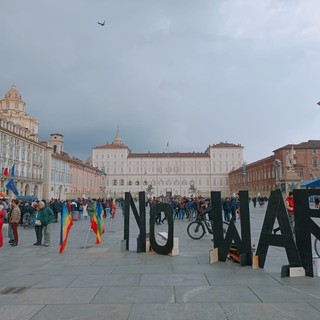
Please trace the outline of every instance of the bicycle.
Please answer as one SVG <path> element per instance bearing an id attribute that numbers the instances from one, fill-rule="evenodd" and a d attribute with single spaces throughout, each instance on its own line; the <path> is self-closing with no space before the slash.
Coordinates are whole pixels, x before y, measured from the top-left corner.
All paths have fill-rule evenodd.
<path id="1" fill-rule="evenodd" d="M 26 220 L 24 222 L 22 226 L 24 227 L 22 228 L 26 228 L 30 229 L 34 228 L 35 224 L 35 214 L 30 214 Z"/>
<path id="2" fill-rule="evenodd" d="M 203 214 L 199 214 L 196 220 L 191 222 L 187 227 L 187 233 L 189 237 L 195 240 L 198 240 L 202 238 L 205 234 L 207 231 L 209 234 L 213 234 L 212 226 L 212 222 L 209 218 L 207 213 Z M 224 221 L 223 224 L 223 228 L 224 234 L 226 233 L 229 225 L 229 223 Z"/>
<path id="3" fill-rule="evenodd" d="M 317 238 L 315 238 L 314 242 L 314 246 L 315 252 L 320 259 L 320 240 Z"/>

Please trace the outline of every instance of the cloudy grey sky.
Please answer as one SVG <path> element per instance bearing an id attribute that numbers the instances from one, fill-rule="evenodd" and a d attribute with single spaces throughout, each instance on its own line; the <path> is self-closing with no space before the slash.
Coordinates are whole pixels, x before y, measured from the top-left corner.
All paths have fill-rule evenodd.
<path id="1" fill-rule="evenodd" d="M 113 141 L 118 124 L 122 138 L 133 152 L 164 152 L 169 141 L 169 152 L 203 152 L 208 145 L 226 141 L 244 145 L 244 160 L 249 163 L 270 155 L 272 151 L 284 145 L 319 138 L 320 108 L 316 104 L 320 99 L 319 81 L 320 67 L 320 0 L 314 0 L 174 0 L 2 0 L 0 6 L 0 95 L 2 99 L 14 82 L 27 105 L 25 111 L 40 121 L 40 140 L 48 140 L 50 133 L 60 132 L 64 135 L 65 151 L 84 160 L 92 153 L 92 147 Z M 104 27 L 98 26 L 97 21 L 107 20 Z"/>

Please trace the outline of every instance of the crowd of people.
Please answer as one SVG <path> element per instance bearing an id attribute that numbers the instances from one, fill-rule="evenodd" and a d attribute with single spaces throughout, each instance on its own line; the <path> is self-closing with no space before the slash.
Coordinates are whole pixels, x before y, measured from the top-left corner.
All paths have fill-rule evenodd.
<path id="1" fill-rule="evenodd" d="M 121 208 L 124 213 L 124 198 L 117 199 L 109 198 L 104 199 L 98 198 L 87 199 L 82 198 L 63 201 L 52 199 L 48 202 L 44 200 L 31 203 L 27 201 L 19 201 L 15 199 L 9 201 L 5 199 L 0 199 L 0 248 L 3 244 L 2 227 L 6 221 L 8 224 L 8 234 L 9 242 L 12 247 L 18 246 L 19 240 L 18 227 L 34 227 L 36 239 L 35 246 L 50 246 L 51 225 L 58 222 L 64 203 L 73 220 L 90 219 L 90 223 L 96 211 L 97 203 L 101 203 L 104 214 L 104 218 L 113 218 L 117 207 Z M 210 210 L 210 199 L 202 197 L 190 197 L 180 196 L 174 197 L 168 196 L 161 196 L 146 199 L 146 206 L 150 206 L 150 213 L 158 203 L 169 203 L 173 210 L 173 219 L 182 221 L 185 220 L 192 221 L 204 212 L 208 212 L 208 207 Z M 223 213 L 224 221 L 229 222 L 232 220 L 236 223 L 237 217 L 240 218 L 240 204 L 239 197 L 232 196 L 221 199 L 221 205 Z M 292 196 L 292 192 L 285 200 L 290 224 L 293 228 L 293 221 L 294 213 Z M 166 219 L 166 215 L 162 217 L 160 212 L 156 217 L 156 224 L 163 224 Z M 256 205 L 256 201 L 261 199 L 252 198 L 254 208 Z M 275 228 L 274 232 L 279 231 Z"/>
<path id="2" fill-rule="evenodd" d="M 9 243 L 13 248 L 19 245 L 19 234 L 18 230 L 19 226 L 26 228 L 34 228 L 36 241 L 33 245 L 38 246 L 42 245 L 49 248 L 51 240 L 51 232 L 52 224 L 59 222 L 59 219 L 64 203 L 73 220 L 90 219 L 90 223 L 96 211 L 97 203 L 101 203 L 105 217 L 106 218 L 114 217 L 116 209 L 115 201 L 111 198 L 101 199 L 90 199 L 81 198 L 63 201 L 52 199 L 47 202 L 45 200 L 33 202 L 21 201 L 14 199 L 10 201 L 4 198 L 0 200 L 0 247 L 3 247 L 3 239 L 2 228 L 4 223 L 8 223 L 8 233 Z M 117 200 L 119 206 L 123 208 L 124 204 L 123 198 Z"/>
<path id="3" fill-rule="evenodd" d="M 151 211 L 155 205 L 159 203 L 168 203 L 172 207 L 174 214 L 173 218 L 181 221 L 186 220 L 191 221 L 195 219 L 198 215 L 203 213 L 210 205 L 210 199 L 199 196 L 200 197 L 171 197 L 161 196 L 147 199 L 146 205 L 150 206 Z M 224 214 L 224 220 L 229 223 L 232 218 L 235 223 L 237 218 L 240 214 L 240 203 L 238 197 L 227 197 L 220 200 Z M 156 224 L 163 224 L 167 217 L 162 217 L 160 212 L 156 218 Z"/>

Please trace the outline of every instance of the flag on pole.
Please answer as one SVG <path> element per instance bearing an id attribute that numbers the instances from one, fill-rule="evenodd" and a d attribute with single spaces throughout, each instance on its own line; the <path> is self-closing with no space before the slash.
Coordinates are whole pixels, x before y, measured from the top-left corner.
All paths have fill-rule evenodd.
<path id="1" fill-rule="evenodd" d="M 165 152 L 168 153 L 169 151 L 169 141 L 168 139 L 166 146 Z"/>
<path id="2" fill-rule="evenodd" d="M 13 163 L 11 170 L 11 178 L 13 178 L 15 173 L 15 164 Z"/>
<path id="3" fill-rule="evenodd" d="M 116 202 L 115 198 L 113 198 L 112 205 L 112 218 L 111 216 L 112 219 L 115 218 L 116 206 Z"/>
<path id="4" fill-rule="evenodd" d="M 101 202 L 99 202 L 97 206 L 97 209 L 96 209 L 99 221 L 100 221 L 101 233 L 102 234 L 104 234 L 104 226 L 103 213 L 104 215 L 103 207 Z"/>
<path id="5" fill-rule="evenodd" d="M 9 161 L 3 171 L 3 175 L 6 177 L 9 177 Z"/>
<path id="6" fill-rule="evenodd" d="M 105 216 L 106 218 L 105 213 L 103 207 L 101 203 L 99 203 L 101 207 L 100 219 L 101 223 L 101 232 L 103 235 L 105 231 L 104 220 Z"/>
<path id="7" fill-rule="evenodd" d="M 60 254 L 63 253 L 66 248 L 67 244 L 67 240 L 69 232 L 73 225 L 73 222 L 70 214 L 65 203 L 63 206 L 61 216 L 61 221 L 60 240 L 60 248 L 59 252 Z"/>
<path id="8" fill-rule="evenodd" d="M 101 216 L 101 210 L 102 206 L 100 202 L 97 206 L 96 211 L 93 217 L 91 224 L 91 229 L 95 232 L 96 236 L 96 244 L 100 244 L 101 240 L 101 236 L 102 232 L 101 227 L 101 220 L 99 217 L 100 214 Z"/>
<path id="9" fill-rule="evenodd" d="M 7 186 L 5 186 L 7 190 L 11 190 L 16 196 L 19 196 L 19 193 L 13 179 L 10 179 L 6 185 Z"/>

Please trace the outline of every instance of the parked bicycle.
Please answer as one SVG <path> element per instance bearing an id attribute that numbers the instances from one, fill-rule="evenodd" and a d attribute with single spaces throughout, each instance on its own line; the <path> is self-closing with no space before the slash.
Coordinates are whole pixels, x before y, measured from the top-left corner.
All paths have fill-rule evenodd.
<path id="1" fill-rule="evenodd" d="M 199 240 L 200 239 L 208 232 L 208 233 L 213 235 L 212 221 L 209 218 L 208 212 L 204 212 L 204 213 L 198 215 L 197 219 L 196 220 L 191 222 L 187 227 L 187 233 L 189 237 L 195 240 Z M 226 233 L 228 228 L 229 224 L 228 222 L 223 222 L 223 228 L 224 234 Z"/>
<path id="2" fill-rule="evenodd" d="M 23 228 L 27 228 L 30 229 L 34 228 L 35 224 L 35 214 L 29 214 L 26 218 L 24 222 L 23 223 Z"/>
<path id="3" fill-rule="evenodd" d="M 315 237 L 314 244 L 314 248 L 315 252 L 320 259 L 320 240 L 316 238 Z"/>

